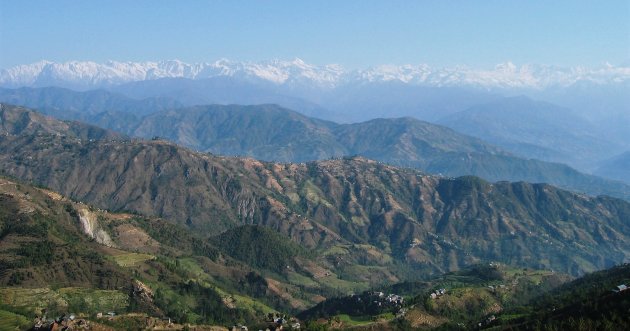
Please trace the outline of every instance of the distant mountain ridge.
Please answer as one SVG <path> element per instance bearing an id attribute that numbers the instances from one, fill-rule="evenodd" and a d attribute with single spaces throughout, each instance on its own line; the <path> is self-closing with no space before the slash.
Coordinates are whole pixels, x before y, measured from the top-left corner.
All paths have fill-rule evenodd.
<path id="1" fill-rule="evenodd" d="M 536 89 L 557 86 L 565 87 L 581 81 L 585 81 L 602 84 L 613 81 L 621 81 L 630 79 L 630 67 L 606 65 L 599 68 L 567 68 L 539 65 L 525 65 L 518 67 L 510 62 L 500 64 L 490 70 L 474 69 L 465 67 L 445 68 L 433 68 L 425 64 L 417 65 L 383 65 L 361 70 L 347 70 L 338 65 L 332 64 L 319 66 L 306 63 L 299 58 L 289 61 L 278 60 L 255 62 L 241 62 L 224 59 L 208 63 L 186 63 L 176 60 L 152 62 L 127 62 L 109 61 L 102 64 L 88 61 L 73 61 L 62 63 L 43 61 L 0 70 L 0 87 L 29 87 L 60 86 L 84 89 L 88 88 L 105 87 L 131 82 L 164 78 L 178 78 L 201 79 L 216 77 L 236 77 L 248 80 L 259 80 L 275 84 L 296 85 L 304 84 L 319 87 L 333 88 L 346 84 L 355 84 L 394 81 L 398 81 L 409 84 L 441 87 L 446 86 L 462 86 L 488 88 L 531 88 Z"/>
<path id="2" fill-rule="evenodd" d="M 602 175 L 620 180 L 627 182 L 630 182 L 630 151 L 627 151 L 608 160 L 602 163 L 599 168 L 595 172 L 595 174 Z"/>
<path id="3" fill-rule="evenodd" d="M 302 162 L 358 155 L 400 166 L 417 168 L 430 173 L 452 176 L 473 175 L 492 181 L 516 181 L 543 182 L 594 195 L 605 194 L 626 199 L 630 198 L 630 186 L 617 182 L 581 173 L 565 165 L 520 158 L 475 138 L 460 134 L 448 128 L 411 118 L 379 119 L 353 124 L 340 124 L 311 118 L 290 110 L 273 105 L 246 106 L 232 105 L 226 106 L 212 105 L 161 111 L 142 117 L 126 111 L 108 111 L 97 114 L 64 111 L 56 107 L 51 108 L 43 107 L 42 110 L 53 115 L 86 122 L 118 131 L 124 134 L 148 139 L 160 137 L 199 151 L 231 156 L 247 156 L 262 160 L 285 162 Z M 39 102 L 37 97 L 32 104 L 46 105 L 48 101 Z"/>
<path id="4" fill-rule="evenodd" d="M 512 152 L 518 155 L 547 161 L 565 163 L 592 172 L 599 160 L 606 159 L 623 151 L 628 144 L 624 145 L 621 140 L 617 141 L 607 140 L 605 131 L 569 109 L 545 102 L 536 101 L 524 96 L 501 99 L 493 102 L 477 105 L 463 111 L 443 117 L 437 122 L 459 132 L 473 136 Z"/>

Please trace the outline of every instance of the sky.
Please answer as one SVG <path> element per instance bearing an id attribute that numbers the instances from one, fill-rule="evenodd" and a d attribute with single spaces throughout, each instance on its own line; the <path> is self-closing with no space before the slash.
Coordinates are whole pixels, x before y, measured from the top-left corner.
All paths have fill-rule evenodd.
<path id="1" fill-rule="evenodd" d="M 478 68 L 490 68 L 499 63 L 510 61 L 517 64 L 543 64 L 563 66 L 600 66 L 606 63 L 630 66 L 630 0 L 530 1 L 453 1 L 447 0 L 425 1 L 368 0 L 240 1 L 91 0 L 67 1 L 0 0 L 0 69 L 45 60 L 60 62 L 73 60 L 103 62 L 108 60 L 125 61 L 152 61 L 178 59 L 185 62 L 211 62 L 224 58 L 238 61 L 289 60 L 297 57 L 317 65 L 336 63 L 352 70 L 383 64 L 427 64 L 438 67 L 468 66 Z"/>

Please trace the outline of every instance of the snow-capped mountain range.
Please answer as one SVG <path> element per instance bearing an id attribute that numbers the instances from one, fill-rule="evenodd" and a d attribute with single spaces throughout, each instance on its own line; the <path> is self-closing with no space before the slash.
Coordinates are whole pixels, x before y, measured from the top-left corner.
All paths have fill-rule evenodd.
<path id="1" fill-rule="evenodd" d="M 267 82 L 279 85 L 303 85 L 321 88 L 333 88 L 347 84 L 395 81 L 409 84 L 440 87 L 445 86 L 470 87 L 489 89 L 542 89 L 552 87 L 567 87 L 579 82 L 588 82 L 598 84 L 630 82 L 630 66 L 613 66 L 608 64 L 598 68 L 574 67 L 569 68 L 541 65 L 529 65 L 517 66 L 510 62 L 500 64 L 489 70 L 476 69 L 467 67 L 434 68 L 424 64 L 418 65 L 384 65 L 361 70 L 346 70 L 342 66 L 333 64 L 321 66 L 311 65 L 297 58 L 291 61 L 240 62 L 223 59 L 210 63 L 197 63 L 189 64 L 176 60 L 153 62 L 124 62 L 110 61 L 103 63 L 73 61 L 62 63 L 44 61 L 0 70 L 0 86 L 9 88 L 24 87 L 62 86 L 78 89 L 87 89 L 113 86 L 131 82 L 169 78 L 203 79 L 217 77 L 231 77 L 253 81 Z"/>

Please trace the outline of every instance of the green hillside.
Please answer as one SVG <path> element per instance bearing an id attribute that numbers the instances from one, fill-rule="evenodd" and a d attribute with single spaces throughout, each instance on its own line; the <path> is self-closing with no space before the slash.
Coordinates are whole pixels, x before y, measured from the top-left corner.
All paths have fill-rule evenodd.
<path id="1" fill-rule="evenodd" d="M 617 285 L 630 284 L 630 264 L 625 264 L 608 269 L 592 273 L 568 283 L 533 300 L 529 304 L 511 309 L 498 316 L 497 321 L 483 329 L 496 330 L 624 330 L 630 328 L 630 318 L 628 314 L 630 307 L 630 290 L 618 292 Z"/>
<path id="2" fill-rule="evenodd" d="M 276 272 L 281 272 L 285 269 L 296 266 L 294 258 L 299 256 L 303 256 L 307 254 L 305 249 L 269 228 L 258 226 L 241 226 L 231 229 L 212 239 L 213 243 L 229 256 L 242 261 L 252 266 L 259 268 L 272 270 Z"/>

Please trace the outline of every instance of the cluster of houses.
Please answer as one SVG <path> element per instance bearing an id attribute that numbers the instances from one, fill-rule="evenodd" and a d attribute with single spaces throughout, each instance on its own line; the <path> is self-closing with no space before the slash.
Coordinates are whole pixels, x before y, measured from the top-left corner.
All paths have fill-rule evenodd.
<path id="1" fill-rule="evenodd" d="M 446 294 L 446 289 L 442 288 L 435 291 L 430 294 L 431 299 L 436 299 L 441 296 L 445 294 Z"/>
<path id="2" fill-rule="evenodd" d="M 297 330 L 301 329 L 301 325 L 297 319 L 293 317 L 290 318 L 286 315 L 282 315 L 279 313 L 269 313 L 267 316 L 267 321 L 269 324 L 265 331 L 280 330 L 288 329 L 291 330 Z M 263 330 L 258 330 L 261 331 Z"/>
<path id="3" fill-rule="evenodd" d="M 403 297 L 395 294 L 390 294 L 386 296 L 384 292 L 374 292 L 368 291 L 366 294 L 369 296 L 377 297 L 377 298 L 390 303 L 402 304 L 404 299 Z M 356 296 L 358 301 L 361 301 L 361 296 L 355 295 L 354 294 L 351 296 Z"/>
<path id="4" fill-rule="evenodd" d="M 495 315 L 491 315 L 481 322 L 478 323 L 478 327 L 481 327 L 489 325 L 491 323 L 496 320 L 496 316 Z"/>
<path id="5" fill-rule="evenodd" d="M 386 298 L 385 296 L 385 301 L 386 301 L 392 304 L 398 305 L 402 305 L 404 300 L 404 299 L 402 296 L 394 294 L 389 294 Z"/>
<path id="6" fill-rule="evenodd" d="M 488 288 L 491 292 L 495 293 L 498 290 L 505 290 L 507 288 L 506 285 L 500 284 L 499 285 L 493 286 L 494 285 L 489 285 Z"/>
<path id="7" fill-rule="evenodd" d="M 267 327 L 264 331 L 271 331 L 285 330 L 285 328 L 283 324 L 275 324 Z M 247 326 L 239 325 L 235 325 L 229 330 L 234 331 L 248 331 L 248 327 Z M 286 329 L 291 330 L 299 330 L 300 328 L 300 323 L 298 322 L 293 322 L 295 323 L 288 324 Z M 257 330 L 259 331 L 263 331 L 262 329 Z"/>
<path id="8" fill-rule="evenodd" d="M 54 320 L 52 319 L 48 319 L 44 316 L 41 317 L 37 316 L 34 321 L 34 326 L 33 324 L 32 330 L 38 330 L 42 331 L 47 330 L 78 330 L 89 329 L 90 327 L 89 321 L 82 319 L 78 319 L 73 315 L 63 315 L 58 318 Z"/>
<path id="9" fill-rule="evenodd" d="M 383 292 L 366 292 L 367 296 L 376 304 L 380 307 L 384 306 L 402 306 L 405 299 L 401 296 L 396 294 L 389 294 L 387 295 Z M 362 301 L 361 295 L 352 295 L 356 297 L 358 302 Z"/>
<path id="10" fill-rule="evenodd" d="M 359 306 L 368 307 L 368 309 L 374 311 L 372 312 L 379 311 L 383 309 L 388 309 L 394 308 L 394 311 L 400 312 L 403 306 L 404 300 L 402 296 L 395 294 L 387 294 L 383 292 L 379 291 L 368 291 L 361 294 L 351 294 L 352 300 L 356 300 L 356 302 Z"/>
<path id="11" fill-rule="evenodd" d="M 105 317 L 112 318 L 117 315 L 116 314 L 116 313 L 112 311 L 111 311 L 104 314 L 101 312 L 97 313 L 96 316 L 98 318 L 103 318 Z"/>

